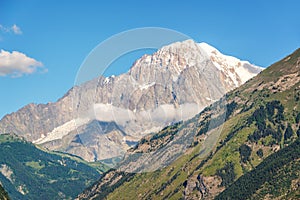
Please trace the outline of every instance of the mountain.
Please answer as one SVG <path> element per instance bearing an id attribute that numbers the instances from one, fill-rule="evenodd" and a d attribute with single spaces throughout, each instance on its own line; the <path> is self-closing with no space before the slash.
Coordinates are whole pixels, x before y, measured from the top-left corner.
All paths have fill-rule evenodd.
<path id="1" fill-rule="evenodd" d="M 0 200 L 9 200 L 8 194 L 7 193 L 0 184 Z"/>
<path id="2" fill-rule="evenodd" d="M 73 199 L 77 194 L 81 192 L 82 188 L 87 187 L 100 177 L 106 167 L 99 163 L 88 163 L 77 157 L 57 152 L 50 152 L 32 144 L 17 136 L 12 134 L 0 134 L 0 183 L 6 190 L 12 199 Z"/>
<path id="3" fill-rule="evenodd" d="M 256 199 L 283 199 L 297 197 L 299 189 L 299 175 L 298 171 L 300 126 L 300 48 L 294 53 L 275 63 L 238 88 L 228 93 L 218 101 L 212 104 L 191 119 L 166 127 L 157 133 L 145 137 L 133 148 L 128 151 L 124 159 L 116 168 L 105 173 L 100 180 L 88 188 L 77 199 L 214 199 L 219 194 L 218 199 L 229 199 L 236 194 L 243 198 Z M 248 194 L 255 196 L 242 196 Z"/>
<path id="4" fill-rule="evenodd" d="M 75 86 L 56 102 L 45 104 L 30 104 L 11 114 L 4 116 L 0 122 L 0 132 L 10 132 L 21 136 L 34 143 L 46 147 L 51 150 L 56 150 L 77 155 L 88 161 L 111 159 L 121 156 L 140 139 L 147 134 L 158 131 L 167 125 L 191 118 L 205 107 L 218 99 L 227 92 L 246 82 L 250 78 L 259 73 L 263 69 L 249 63 L 230 56 L 223 55 L 216 49 L 205 43 L 197 43 L 191 40 L 177 42 L 163 47 L 151 55 L 145 55 L 136 61 L 127 73 L 116 76 L 96 78 L 81 85 Z"/>

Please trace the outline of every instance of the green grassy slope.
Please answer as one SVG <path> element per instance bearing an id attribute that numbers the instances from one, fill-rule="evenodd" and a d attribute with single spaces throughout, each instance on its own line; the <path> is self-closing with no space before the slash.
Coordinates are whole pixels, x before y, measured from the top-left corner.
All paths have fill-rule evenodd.
<path id="1" fill-rule="evenodd" d="M 98 199 L 197 199 L 202 198 L 211 199 L 230 186 L 241 176 L 254 169 L 266 158 L 279 150 L 291 144 L 299 137 L 300 115 L 300 48 L 297 51 L 271 66 L 239 88 L 229 93 L 221 100 L 203 111 L 192 119 L 174 126 L 167 127 L 158 133 L 142 139 L 136 148 L 130 150 L 131 153 L 138 152 L 150 152 L 163 147 L 169 143 L 176 142 L 174 138 L 178 135 L 193 134 L 193 140 L 185 153 L 169 165 L 154 172 L 133 174 L 112 170 L 108 172 L 96 183 L 82 193 L 78 198 L 85 199 L 93 198 Z M 124 162 L 134 165 L 139 160 L 133 159 Z M 220 125 L 216 119 L 225 118 L 225 122 Z M 215 112 L 217 107 L 222 107 L 219 111 Z M 206 155 L 202 152 L 211 152 Z M 223 112 L 225 107 L 228 112 Z"/>
<path id="2" fill-rule="evenodd" d="M 264 199 L 268 198 L 273 199 L 300 199 L 300 141 L 298 138 L 295 142 L 273 154 L 268 157 L 262 162 L 253 170 L 240 177 L 240 178 L 224 191 L 219 195 L 218 195 L 216 199 Z"/>
<path id="3" fill-rule="evenodd" d="M 105 169 L 100 163 L 98 166 L 92 166 L 81 159 L 69 155 L 47 151 L 30 143 L 11 134 L 0 134 L 0 181 L 12 199 L 72 199 L 85 187 L 89 185 L 99 178 L 101 174 Z"/>

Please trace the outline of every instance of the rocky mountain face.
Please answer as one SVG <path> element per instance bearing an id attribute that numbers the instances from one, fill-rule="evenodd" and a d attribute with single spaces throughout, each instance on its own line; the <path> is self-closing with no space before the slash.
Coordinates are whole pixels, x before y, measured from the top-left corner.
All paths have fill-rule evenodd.
<path id="1" fill-rule="evenodd" d="M 107 172 L 95 183 L 78 196 L 78 199 L 225 199 L 299 199 L 299 170 L 300 112 L 300 48 L 292 54 L 270 66 L 261 73 L 238 88 L 228 93 L 218 101 L 212 104 L 191 119 L 168 126 L 157 133 L 143 137 L 135 147 L 130 149 L 117 167 Z"/>
<path id="2" fill-rule="evenodd" d="M 239 86 L 260 72 L 262 69 L 249 63 L 230 56 L 223 55 L 219 51 L 205 43 L 195 43 L 192 39 L 164 46 L 152 55 L 145 55 L 136 61 L 128 72 L 118 76 L 100 77 L 73 88 L 64 96 L 56 102 L 45 104 L 30 104 L 11 114 L 5 116 L 0 122 L 0 132 L 12 132 L 24 137 L 29 141 L 42 145 L 52 150 L 58 150 L 77 155 L 88 161 L 107 159 L 120 156 L 141 138 L 151 132 L 155 132 L 172 123 L 191 118 L 205 107 L 214 102 L 227 92 Z"/>

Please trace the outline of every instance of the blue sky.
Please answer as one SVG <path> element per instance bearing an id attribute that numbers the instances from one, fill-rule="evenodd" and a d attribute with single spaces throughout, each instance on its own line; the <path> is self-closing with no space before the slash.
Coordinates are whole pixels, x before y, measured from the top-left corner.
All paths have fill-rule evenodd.
<path id="1" fill-rule="evenodd" d="M 115 34 L 134 28 L 147 27 L 162 27 L 176 30 L 189 36 L 198 42 L 207 42 L 222 52 L 251 62 L 264 68 L 300 47 L 300 14 L 299 10 L 300 4 L 298 0 L 254 0 L 250 1 L 232 0 L 160 1 L 156 0 L 148 1 L 99 1 L 35 0 L 18 1 L 12 0 L 0 0 L 0 49 L 8 55 L 15 51 L 14 56 L 32 58 L 29 63 L 35 62 L 38 66 L 25 74 L 4 75 L 0 76 L 1 95 L 0 102 L 0 118 L 6 114 L 17 110 L 30 102 L 39 103 L 54 102 L 73 86 L 77 71 L 89 52 L 101 42 Z M 134 60 L 146 52 L 137 52 L 120 60 L 120 64 L 129 66 Z"/>

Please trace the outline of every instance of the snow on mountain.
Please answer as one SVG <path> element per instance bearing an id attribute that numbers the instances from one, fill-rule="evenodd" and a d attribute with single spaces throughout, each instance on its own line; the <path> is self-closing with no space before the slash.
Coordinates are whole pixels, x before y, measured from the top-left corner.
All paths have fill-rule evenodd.
<path id="1" fill-rule="evenodd" d="M 204 50 L 206 52 L 210 59 L 219 70 L 224 72 L 229 77 L 232 79 L 236 87 L 244 83 L 264 69 L 262 68 L 251 64 L 247 61 L 243 61 L 239 59 L 232 56 L 223 55 L 223 54 L 218 51 L 218 50 L 206 43 L 203 42 L 198 44 L 200 48 Z"/>

